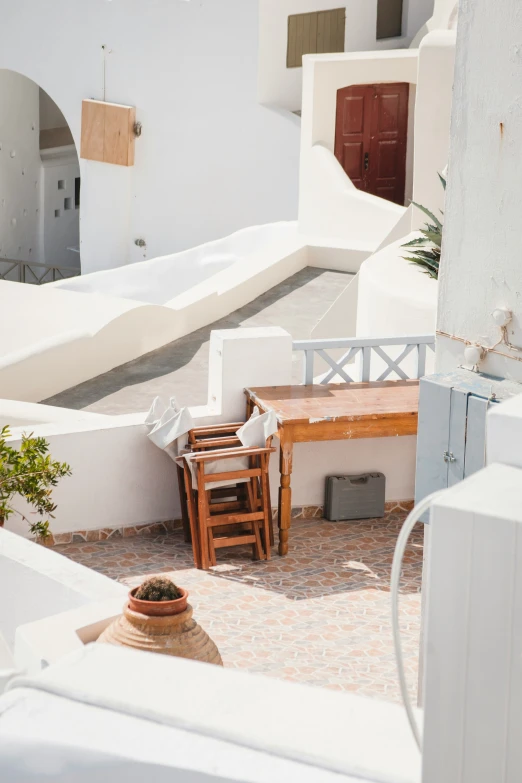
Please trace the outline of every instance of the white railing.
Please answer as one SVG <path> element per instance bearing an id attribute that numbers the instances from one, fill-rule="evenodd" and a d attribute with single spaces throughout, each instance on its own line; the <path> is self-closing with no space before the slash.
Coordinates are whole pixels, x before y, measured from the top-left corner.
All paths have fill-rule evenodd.
<path id="1" fill-rule="evenodd" d="M 403 380 L 422 378 L 425 374 L 427 349 L 435 351 L 435 337 L 431 335 L 377 338 L 358 338 L 300 341 L 293 342 L 293 351 L 304 351 L 304 373 L 303 384 L 310 385 L 314 383 L 314 361 L 317 354 L 330 368 L 321 378 L 319 383 L 323 385 L 329 384 L 335 379 L 349 383 L 355 382 L 384 381 L 393 373 Z M 387 366 L 377 378 L 372 377 L 371 368 L 372 358 L 375 354 Z M 416 359 L 414 372 L 407 373 L 401 365 L 412 354 Z M 383 348 L 404 348 L 396 358 L 390 357 Z M 346 365 L 353 362 L 357 357 L 358 361 L 354 368 L 355 372 L 350 375 L 345 369 Z M 332 357 L 327 351 L 344 351 L 339 359 Z"/>
<path id="2" fill-rule="evenodd" d="M 80 271 L 78 268 L 53 265 L 48 265 L 39 263 L 0 258 L 0 280 L 40 285 L 43 284 L 80 275 Z M 39 274 L 36 269 L 44 270 Z"/>

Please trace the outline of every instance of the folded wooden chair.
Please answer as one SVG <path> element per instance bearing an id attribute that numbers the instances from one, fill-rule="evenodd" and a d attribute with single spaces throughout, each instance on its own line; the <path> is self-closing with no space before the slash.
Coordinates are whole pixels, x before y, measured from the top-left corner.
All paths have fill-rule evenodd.
<path id="1" fill-rule="evenodd" d="M 202 426 L 191 429 L 187 438 L 187 449 L 194 451 L 205 451 L 213 449 L 242 446 L 236 433 L 243 423 L 232 423 Z M 185 486 L 184 471 L 184 460 L 176 460 L 181 510 L 185 541 L 189 544 L 192 539 Z M 222 490 L 215 489 L 213 494 L 216 498 L 230 496 L 230 489 L 227 496 Z"/>
<path id="2" fill-rule="evenodd" d="M 216 548 L 247 544 L 252 544 L 254 559 L 270 559 L 270 531 L 272 527 L 268 473 L 270 454 L 276 451 L 271 447 L 252 448 L 238 447 L 226 449 L 197 450 L 187 457 L 182 457 L 185 483 L 185 494 L 196 567 L 206 569 L 216 564 Z M 220 472 L 207 472 L 212 463 L 219 463 Z M 215 492 L 222 489 L 221 497 L 216 499 Z M 195 469 L 196 479 L 195 483 L 191 466 Z M 231 464 L 228 470 L 226 464 L 229 460 Z"/>

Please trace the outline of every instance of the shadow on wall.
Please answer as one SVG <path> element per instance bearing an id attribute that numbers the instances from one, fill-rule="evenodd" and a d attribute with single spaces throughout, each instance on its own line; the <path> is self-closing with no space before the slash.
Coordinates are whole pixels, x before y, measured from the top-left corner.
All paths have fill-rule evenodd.
<path id="1" fill-rule="evenodd" d="M 80 272 L 79 229 L 80 191 L 80 172 L 77 152 L 70 129 L 61 111 L 47 93 L 31 80 L 16 72 L 2 69 L 0 73 L 0 104 L 2 108 L 2 120 L 0 124 L 0 202 L 3 208 L 0 212 L 0 276 L 9 280 L 32 283 L 48 282 L 61 275 L 45 267 L 63 267 L 69 270 L 68 274 Z M 8 258 L 10 263 L 1 261 Z"/>

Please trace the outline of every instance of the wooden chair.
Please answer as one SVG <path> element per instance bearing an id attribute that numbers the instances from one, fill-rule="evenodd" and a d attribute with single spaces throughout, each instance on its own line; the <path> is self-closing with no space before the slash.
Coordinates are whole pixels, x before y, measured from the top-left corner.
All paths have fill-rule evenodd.
<path id="1" fill-rule="evenodd" d="M 196 427 L 188 432 L 187 448 L 193 451 L 206 451 L 211 449 L 232 447 L 241 445 L 236 433 L 243 423 L 239 422 Z M 184 471 L 184 461 L 176 460 L 182 520 L 185 541 L 190 544 L 192 539 L 185 486 Z M 214 489 L 214 495 L 218 497 L 224 495 L 219 491 Z M 272 530 L 272 544 L 273 542 L 273 528 Z"/>
<path id="2" fill-rule="evenodd" d="M 241 442 L 236 433 L 239 428 L 243 426 L 244 422 L 229 423 L 201 426 L 193 428 L 188 434 L 187 448 L 193 451 L 206 451 L 218 449 L 241 447 Z M 177 460 L 178 485 L 180 498 L 183 527 L 186 543 L 192 542 L 184 475 L 184 468 L 183 461 Z M 235 494 L 237 500 L 245 500 L 245 490 L 241 483 L 236 488 L 232 487 L 211 489 L 211 499 L 229 498 Z M 270 546 L 274 546 L 274 533 L 272 519 L 270 518 L 269 534 Z M 268 481 L 267 489 L 268 495 L 268 507 L 271 513 L 270 485 Z M 271 447 L 273 438 L 269 437 L 265 444 L 267 448 Z"/>
<path id="3" fill-rule="evenodd" d="M 195 468 L 197 479 L 197 490 L 194 489 L 191 467 L 185 457 L 179 458 L 178 463 L 183 460 L 186 502 L 196 567 L 207 570 L 211 566 L 216 564 L 216 549 L 229 546 L 252 544 L 254 559 L 270 559 L 270 546 L 272 525 L 268 473 L 270 454 L 276 451 L 273 447 L 253 448 L 238 447 L 225 449 L 197 450 L 190 457 L 190 461 Z M 209 474 L 205 472 L 205 466 L 214 462 L 231 460 L 247 456 L 249 465 L 243 469 L 233 469 Z M 212 488 L 211 484 L 227 481 L 227 487 Z M 220 489 L 220 496 L 215 495 Z M 234 535 L 235 527 L 238 532 Z"/>

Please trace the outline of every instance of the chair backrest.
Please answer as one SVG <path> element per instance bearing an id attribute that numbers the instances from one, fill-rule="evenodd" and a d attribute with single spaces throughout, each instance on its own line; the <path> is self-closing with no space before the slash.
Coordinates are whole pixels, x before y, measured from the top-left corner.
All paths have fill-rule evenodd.
<path id="1" fill-rule="evenodd" d="M 244 447 L 255 448 L 260 448 L 266 446 L 269 440 L 277 431 L 277 420 L 275 412 L 271 411 L 261 415 L 253 414 L 250 418 L 236 433 L 241 442 Z"/>

